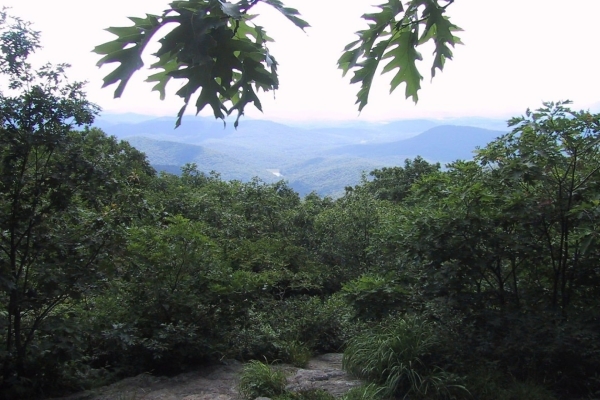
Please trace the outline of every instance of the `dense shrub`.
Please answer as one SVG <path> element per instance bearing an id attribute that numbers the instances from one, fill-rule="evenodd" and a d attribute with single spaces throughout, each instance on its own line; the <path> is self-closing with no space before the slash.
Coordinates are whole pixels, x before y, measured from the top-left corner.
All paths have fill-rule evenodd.
<path id="1" fill-rule="evenodd" d="M 281 395 L 285 392 L 286 376 L 282 370 L 276 369 L 265 363 L 254 360 L 246 364 L 243 370 L 238 387 L 239 392 L 242 398 L 248 400 L 252 400 L 258 397 L 268 397 L 272 398 Z"/>
<path id="2" fill-rule="evenodd" d="M 248 309 L 244 315 L 233 324 L 236 328 L 226 332 L 226 341 L 222 351 L 229 356 L 244 360 L 265 357 L 270 360 L 277 360 L 293 363 L 303 363 L 299 360 L 307 358 L 309 354 L 339 351 L 359 325 L 351 323 L 350 318 L 351 313 L 349 308 L 337 295 L 323 300 L 318 297 L 301 296 L 282 300 L 273 300 L 260 302 Z"/>
<path id="3" fill-rule="evenodd" d="M 451 398 L 455 392 L 465 391 L 460 378 L 456 375 L 446 371 L 437 365 L 440 358 L 438 353 L 441 349 L 433 324 L 415 316 L 401 318 L 396 317 L 385 320 L 381 325 L 372 331 L 358 336 L 350 340 L 344 353 L 343 366 L 350 374 L 381 386 L 383 396 L 403 396 L 413 398 Z"/>

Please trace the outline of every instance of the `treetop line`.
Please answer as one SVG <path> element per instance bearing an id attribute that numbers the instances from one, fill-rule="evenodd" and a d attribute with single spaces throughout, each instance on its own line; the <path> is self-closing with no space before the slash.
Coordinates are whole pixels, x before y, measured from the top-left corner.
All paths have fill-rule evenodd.
<path id="1" fill-rule="evenodd" d="M 265 92 L 278 89 L 277 59 L 269 51 L 267 44 L 273 41 L 262 27 L 253 22 L 255 15 L 248 13 L 260 1 L 276 9 L 302 31 L 310 26 L 300 15 L 298 10 L 286 6 L 279 0 L 241 0 L 234 2 L 215 0 L 178 0 L 170 3 L 168 8 L 160 15 L 147 14 L 144 18 L 130 16 L 133 26 L 107 28 L 109 32 L 117 36 L 114 40 L 97 46 L 93 51 L 102 56 L 97 65 L 116 63 L 120 64 L 104 78 L 104 87 L 117 83 L 114 98 L 120 97 L 132 75 L 144 65 L 142 58 L 148 44 L 167 25 L 176 24 L 175 28 L 158 39 L 161 48 L 154 54 L 158 60 L 149 67 L 158 71 L 145 78 L 149 82 L 156 82 L 153 88 L 164 100 L 166 84 L 172 79 L 179 79 L 186 83 L 175 93 L 184 103 L 177 116 L 176 126 L 181 125 L 181 119 L 194 95 L 199 92 L 195 102 L 196 115 L 208 105 L 217 119 L 223 119 L 235 112 L 237 116 L 233 126 L 237 127 L 247 105 L 252 104 L 261 112 L 263 108 L 257 93 L 261 90 Z M 356 103 L 360 112 L 367 104 L 372 83 L 379 65 L 383 65 L 382 73 L 394 72 L 390 85 L 390 93 L 401 84 L 405 83 L 405 96 L 417 103 L 423 77 L 415 63 L 423 58 L 416 48 L 431 41 L 435 44 L 431 75 L 433 79 L 438 68 L 441 72 L 447 60 L 453 57 L 451 48 L 461 43 L 455 33 L 462 29 L 451 23 L 445 11 L 455 0 L 390 0 L 377 6 L 379 11 L 361 16 L 368 24 L 366 29 L 357 32 L 358 40 L 347 44 L 337 64 L 344 76 L 351 70 L 353 74 L 350 83 L 360 83 Z"/>

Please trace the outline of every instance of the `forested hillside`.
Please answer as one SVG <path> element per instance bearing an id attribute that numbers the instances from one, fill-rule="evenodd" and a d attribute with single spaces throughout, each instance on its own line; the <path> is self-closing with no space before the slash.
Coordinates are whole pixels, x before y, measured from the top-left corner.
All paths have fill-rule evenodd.
<path id="1" fill-rule="evenodd" d="M 344 351 L 344 368 L 366 384 L 348 393 L 345 399 L 591 399 L 600 396 L 600 225 L 600 114 L 570 110 L 568 102 L 544 103 L 540 109 L 511 120 L 510 132 L 493 140 L 470 157 L 454 161 L 444 168 L 421 157 L 409 158 L 398 166 L 373 169 L 369 179 L 348 187 L 338 199 L 311 193 L 302 197 L 285 182 L 229 181 L 187 163 L 179 175 L 156 173 L 143 153 L 91 126 L 100 110 L 86 98 L 82 83 L 67 81 L 64 65 L 33 68 L 27 59 L 39 46 L 39 36 L 20 21 L 3 14 L 0 25 L 3 46 L 0 70 L 8 86 L 0 95 L 0 399 L 30 399 L 50 397 L 97 386 L 140 373 L 173 374 L 227 358 L 249 361 L 268 372 L 268 363 L 286 362 L 302 366 L 313 354 Z M 269 393 L 260 376 L 245 380 L 248 400 L 270 394 L 275 399 L 315 399 L 316 394 Z"/>
<path id="2" fill-rule="evenodd" d="M 456 120 L 478 126 L 463 126 L 451 125 L 452 121 L 416 120 L 397 121 L 384 124 L 361 124 L 357 126 L 295 127 L 261 120 L 247 121 L 237 129 L 204 117 L 190 121 L 173 130 L 174 119 L 168 118 L 158 118 L 135 123 L 129 121 L 133 116 L 111 115 L 94 123 L 108 134 L 126 140 L 139 150 L 146 154 L 151 164 L 159 171 L 178 173 L 180 167 L 188 163 L 195 163 L 200 171 L 207 173 L 215 171 L 227 180 L 249 181 L 255 176 L 272 183 L 278 178 L 267 170 L 277 169 L 294 190 L 304 195 L 314 191 L 323 196 L 340 197 L 346 186 L 359 184 L 363 175 L 374 169 L 398 165 L 406 159 L 420 156 L 431 162 L 447 163 L 459 158 L 471 158 L 474 150 L 506 132 L 506 123 L 497 120 L 473 119 Z M 484 129 L 479 126 L 495 126 L 501 122 L 505 126 L 499 130 Z M 118 122 L 121 117 L 128 122 Z"/>

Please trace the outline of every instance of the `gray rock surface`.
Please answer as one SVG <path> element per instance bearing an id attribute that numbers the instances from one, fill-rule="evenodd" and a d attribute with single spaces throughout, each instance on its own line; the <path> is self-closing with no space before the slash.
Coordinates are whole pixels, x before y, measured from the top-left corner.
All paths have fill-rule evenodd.
<path id="1" fill-rule="evenodd" d="M 202 400 L 239 400 L 237 388 L 243 364 L 236 361 L 230 360 L 222 365 L 216 365 L 203 368 L 197 371 L 181 374 L 171 378 L 163 377 L 156 377 L 149 374 L 143 374 L 117 382 L 111 385 L 79 393 L 56 400 Z M 341 368 L 342 354 L 324 354 L 311 360 L 304 370 L 287 365 L 276 366 L 285 370 L 288 374 L 288 381 L 287 390 L 296 391 L 314 389 L 323 389 L 338 397 L 353 387 L 360 385 L 359 381 L 351 379 Z M 262 397 L 255 400 L 271 400 Z"/>
<path id="2" fill-rule="evenodd" d="M 325 390 L 337 397 L 342 395 L 352 388 L 361 385 L 360 381 L 351 379 L 341 368 L 342 354 L 325 354 L 311 360 L 306 369 L 299 369 L 292 375 L 288 379 L 287 390 L 295 392 L 313 389 L 320 389 Z"/>

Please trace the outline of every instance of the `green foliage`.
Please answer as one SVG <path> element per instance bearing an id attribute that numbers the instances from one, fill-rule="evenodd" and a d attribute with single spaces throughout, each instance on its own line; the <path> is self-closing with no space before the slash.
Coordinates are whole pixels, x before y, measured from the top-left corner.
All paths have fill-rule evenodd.
<path id="1" fill-rule="evenodd" d="M 343 54 L 338 61 L 338 65 L 345 75 L 349 70 L 355 70 L 351 83 L 361 83 L 361 88 L 356 96 L 360 111 L 367 103 L 372 81 L 381 60 L 392 58 L 383 68 L 382 73 L 396 71 L 391 81 L 390 92 L 402 83 L 406 84 L 405 97 L 411 97 L 416 103 L 422 77 L 415 63 L 423 58 L 415 48 L 431 40 L 435 43 L 434 58 L 431 73 L 433 78 L 436 69 L 442 70 L 446 60 L 452 58 L 451 48 L 461 40 L 453 34 L 461 29 L 451 23 L 445 13 L 445 9 L 454 1 L 446 1 L 446 6 L 441 6 L 437 0 L 420 0 L 410 1 L 405 5 L 399 0 L 391 0 L 379 6 L 381 12 L 362 15 L 364 20 L 369 21 L 369 28 L 356 32 L 360 39 L 347 45 Z"/>
<path id="2" fill-rule="evenodd" d="M 450 163 L 444 171 L 418 157 L 400 167 L 377 170 L 335 201 L 312 194 L 303 199 L 284 182 L 225 182 L 216 174 L 207 175 L 186 164 L 180 177 L 166 174 L 156 177 L 141 153 L 88 127 L 98 109 L 87 101 L 80 84 L 65 81 L 65 66 L 32 69 L 26 57 L 40 45 L 27 24 L 0 13 L 1 69 L 12 91 L 0 94 L 0 296 L 5 307 L 0 310 L 0 389 L 5 398 L 23 398 L 85 387 L 141 372 L 174 373 L 194 364 L 223 357 L 278 360 L 304 366 L 312 354 L 346 349 L 343 367 L 369 383 L 350 392 L 345 398 L 461 398 L 562 398 L 593 397 L 600 389 L 596 373 L 600 369 L 599 290 L 600 115 L 569 110 L 566 102 L 550 103 L 511 122 L 515 130 L 480 149 L 474 159 Z M 164 16 L 133 21 L 142 30 L 114 30 L 124 41 L 102 47 L 109 60 L 122 61 L 113 81 L 135 67 L 136 45 L 167 19 L 188 15 L 203 23 L 217 15 L 225 15 L 196 36 L 229 46 L 240 33 L 248 22 L 243 3 L 176 1 Z M 445 36 L 442 8 L 412 8 L 416 1 L 369 16 L 380 32 L 363 33 L 377 51 L 385 51 L 377 35 L 406 35 L 422 23 L 416 14 L 443 21 L 432 29 Z M 265 364 L 252 361 L 244 372 L 239 391 L 246 398 L 329 399 L 325 392 L 285 393 L 285 374 Z M 173 36 L 171 45 L 192 63 L 221 63 L 220 49 L 199 60 Z M 268 3 L 302 26 L 296 12 L 273 0 Z M 403 12 L 410 25 L 384 23 Z M 436 64 L 447 57 L 442 42 Z M 239 43 L 239 55 L 251 51 Z M 196 14 L 209 5 L 211 14 Z"/>
<path id="3" fill-rule="evenodd" d="M 28 58 L 39 46 L 37 33 L 31 31 L 27 23 L 10 17 L 3 12 L 0 19 L 1 47 L 0 69 L 11 90 L 0 94 L 0 294 L 3 311 L 1 315 L 0 391 L 24 398 L 39 391 L 60 389 L 62 371 L 71 369 L 70 361 L 80 355 L 81 347 L 77 315 L 71 309 L 84 298 L 94 295 L 103 289 L 114 272 L 111 260 L 122 250 L 121 239 L 126 227 L 140 212 L 140 189 L 153 172 L 142 154 L 127 145 L 106 137 L 101 131 L 86 128 L 82 133 L 73 130 L 91 123 L 99 108 L 86 99 L 82 83 L 69 83 L 65 76 L 66 65 L 53 66 L 48 64 L 36 70 L 28 62 Z"/>
<path id="4" fill-rule="evenodd" d="M 371 171 L 369 175 L 374 179 L 366 184 L 370 192 L 374 194 L 378 199 L 389 200 L 395 202 L 401 202 L 410 194 L 410 190 L 413 184 L 422 178 L 432 173 L 440 171 L 440 163 L 433 164 L 429 163 L 421 157 L 417 157 L 413 160 L 406 159 L 403 167 L 395 167 L 378 169 Z"/>
<path id="5" fill-rule="evenodd" d="M 585 396 L 597 389 L 592 373 L 597 367 L 597 313 L 594 305 L 598 287 L 596 242 L 597 236 L 596 200 L 600 181 L 598 136 L 600 131 L 599 116 L 584 112 L 573 112 L 563 103 L 547 103 L 543 108 L 514 121 L 515 130 L 480 149 L 474 161 L 458 161 L 449 165 L 447 171 L 427 175 L 413 184 L 403 205 L 392 209 L 372 239 L 379 244 L 380 260 L 384 269 L 398 268 L 411 282 L 408 304 L 415 310 L 435 318 L 445 329 L 446 343 L 453 339 L 457 354 L 453 363 L 467 374 L 469 364 L 485 361 L 503 366 L 502 374 L 511 374 L 519 381 L 540 384 L 562 396 L 569 397 Z"/>
<path id="6" fill-rule="evenodd" d="M 197 113 L 209 105 L 215 117 L 222 119 L 237 110 L 236 127 L 245 107 L 251 103 L 261 111 L 262 107 L 256 92 L 260 89 L 267 91 L 278 89 L 277 63 L 274 57 L 270 54 L 266 44 L 271 40 L 262 27 L 254 24 L 252 15 L 246 14 L 258 1 L 241 0 L 235 3 L 215 0 L 181 0 L 172 2 L 162 15 L 148 15 L 144 18 L 129 18 L 135 25 L 127 27 L 114 27 L 106 29 L 118 37 L 112 41 L 98 46 L 93 50 L 102 56 L 97 66 L 116 62 L 120 65 L 104 78 L 104 87 L 119 82 L 114 97 L 120 97 L 130 77 L 143 66 L 142 56 L 148 43 L 160 30 L 172 23 L 175 27 L 160 39 L 160 48 L 154 55 L 159 59 L 150 67 L 160 71 L 148 77 L 148 81 L 157 83 L 153 89 L 160 93 L 161 99 L 165 97 L 165 88 L 170 79 L 182 79 L 185 83 L 176 93 L 185 102 L 178 115 L 177 126 L 181 123 L 181 119 L 193 95 L 200 90 L 195 106 Z M 264 1 L 279 11 L 297 26 L 303 29 L 309 25 L 298 17 L 298 11 L 284 6 L 280 0 Z"/>
<path id="7" fill-rule="evenodd" d="M 514 377 L 507 377 L 500 372 L 493 364 L 483 368 L 472 368 L 465 378 L 468 387 L 473 397 L 484 400 L 535 399 L 543 399 L 552 400 L 557 399 L 556 395 L 543 385 L 532 381 L 526 381 L 522 382 L 514 379 Z"/>
<path id="8" fill-rule="evenodd" d="M 379 320 L 399 310 L 403 304 L 403 300 L 408 294 L 406 289 L 396 282 L 392 276 L 384 276 L 368 274 L 360 277 L 343 285 L 341 293 L 345 301 L 351 305 L 357 318 L 364 320 Z"/>
<path id="9" fill-rule="evenodd" d="M 344 272 L 349 274 L 343 280 L 355 278 L 371 266 L 372 261 L 369 249 L 372 243 L 373 232 L 380 220 L 380 214 L 381 206 L 372 195 L 363 187 L 359 186 L 355 188 L 347 188 L 344 196 L 336 201 L 333 207 L 330 207 L 319 214 L 315 220 L 315 230 L 321 239 L 320 248 L 325 263 L 342 267 Z"/>
<path id="10" fill-rule="evenodd" d="M 296 392 L 291 392 L 285 389 L 287 382 L 284 370 L 259 361 L 253 360 L 245 365 L 238 386 L 238 392 L 243 399 L 251 400 L 260 397 L 267 397 L 276 400 L 332 400 L 335 398 L 325 390 L 315 389 L 304 390 Z"/>
<path id="11" fill-rule="evenodd" d="M 324 268 L 303 244 L 307 238 L 314 241 L 311 225 L 312 214 L 302 207 L 299 198 L 283 183 L 265 184 L 257 180 L 247 183 L 222 181 L 216 176 L 206 176 L 190 165 L 185 168 L 181 177 L 162 175 L 153 182 L 153 191 L 148 193 L 149 219 L 127 231 L 128 249 L 120 260 L 121 274 L 106 292 L 93 300 L 95 308 L 89 315 L 96 318 L 94 352 L 99 362 L 122 366 L 118 374 L 130 374 L 149 369 L 172 373 L 192 364 L 226 356 L 244 360 L 262 358 L 303 365 L 314 352 L 338 350 L 349 334 L 348 309 L 342 303 L 323 298 L 332 291 L 330 281 L 337 279 L 336 270 Z M 117 304 L 111 298 L 120 298 Z"/>
<path id="12" fill-rule="evenodd" d="M 350 389 L 347 393 L 342 396 L 342 400 L 379 400 L 385 398 L 386 388 L 371 383 L 370 384 L 366 384 Z"/>
<path id="13" fill-rule="evenodd" d="M 259 361 L 253 360 L 244 366 L 238 387 L 239 393 L 241 397 L 248 400 L 252 400 L 258 397 L 274 397 L 284 394 L 286 383 L 286 376 L 284 371 L 274 368 L 267 364 Z"/>
<path id="14" fill-rule="evenodd" d="M 20 89 L 26 84 L 30 82 L 33 78 L 31 67 L 28 61 L 29 56 L 41 48 L 40 41 L 40 33 L 31 29 L 31 23 L 24 21 L 17 17 L 11 16 L 4 7 L 0 12 L 0 39 L 1 43 L 0 48 L 2 55 L 0 59 L 0 71 L 4 74 L 11 77 L 9 84 L 9 89 Z"/>
<path id="15" fill-rule="evenodd" d="M 521 382 L 515 381 L 505 390 L 495 394 L 493 398 L 496 399 L 520 399 L 543 400 L 552 400 L 556 399 L 555 395 L 545 387 L 539 384 L 531 382 Z"/>
<path id="16" fill-rule="evenodd" d="M 123 259 L 123 271 L 119 279 L 113 282 L 112 289 L 105 294 L 120 299 L 119 303 L 106 302 L 103 296 L 93 301 L 98 306 L 113 309 L 97 323 L 96 329 L 100 330 L 102 337 L 99 348 L 95 350 L 107 362 L 126 365 L 128 360 L 136 360 L 132 365 L 133 371 L 142 371 L 148 368 L 162 366 L 167 373 L 171 368 L 180 369 L 191 363 L 198 362 L 209 357 L 213 351 L 206 338 L 217 335 L 218 313 L 216 309 L 220 293 L 211 290 L 212 286 L 225 280 L 227 271 L 220 268 L 214 245 L 203 233 L 206 229 L 201 223 L 190 221 L 180 216 L 166 218 L 157 226 L 148 225 L 129 228 L 127 240 L 129 245 Z"/>
<path id="17" fill-rule="evenodd" d="M 272 361 L 278 360 L 294 364 L 305 364 L 311 354 L 339 351 L 346 341 L 356 330 L 356 325 L 350 322 L 350 311 L 345 304 L 335 297 L 323 301 L 316 297 L 304 297 L 292 298 L 281 301 L 262 302 L 262 307 L 255 306 L 247 310 L 239 319 L 231 321 L 232 329 L 225 336 L 227 347 L 223 350 L 226 355 L 242 359 L 247 359 L 264 357 Z"/>
<path id="18" fill-rule="evenodd" d="M 393 238 L 412 257 L 418 257 L 431 267 L 431 273 L 442 270 L 444 275 L 438 275 L 439 289 L 457 299 L 471 300 L 487 307 L 505 310 L 551 310 L 563 315 L 578 313 L 576 304 L 596 291 L 595 259 L 588 244 L 595 241 L 596 231 L 594 199 L 597 195 L 599 173 L 598 140 L 598 117 L 585 112 L 572 113 L 559 104 L 548 106 L 520 122 L 513 132 L 481 149 L 475 161 L 453 163 L 445 175 L 432 176 L 418 185 L 416 198 L 426 201 L 400 215 L 398 221 L 402 236 Z"/>
<path id="19" fill-rule="evenodd" d="M 296 392 L 287 392 L 281 395 L 274 398 L 274 400 L 333 400 L 336 398 L 328 392 L 324 390 L 320 389 L 309 389 L 305 390 Z"/>
<path id="20" fill-rule="evenodd" d="M 595 270 L 595 256 L 590 257 L 590 245 L 597 239 L 596 224 L 596 199 L 600 176 L 600 117 L 586 112 L 574 112 L 564 106 L 569 102 L 544 103 L 544 108 L 532 112 L 528 111 L 526 117 L 513 119 L 510 123 L 516 128 L 511 133 L 481 150 L 477 158 L 481 164 L 492 168 L 492 176 L 502 182 L 504 187 L 511 189 L 507 202 L 519 212 L 527 212 L 533 228 L 527 241 L 546 254 L 547 267 L 531 271 L 540 282 L 545 282 L 553 288 L 547 292 L 551 296 L 544 300 L 554 309 L 560 309 L 565 316 L 579 295 L 586 297 L 583 291 L 572 291 L 573 285 L 582 288 L 589 285 L 596 286 L 598 282 Z"/>
<path id="21" fill-rule="evenodd" d="M 305 344 L 297 341 L 293 341 L 285 344 L 283 351 L 285 358 L 282 359 L 283 362 L 289 363 L 297 367 L 302 368 L 306 367 L 313 355 L 312 350 Z"/>
<path id="22" fill-rule="evenodd" d="M 453 393 L 464 389 L 456 375 L 446 371 L 436 365 L 436 358 L 441 356 L 435 352 L 440 350 L 440 345 L 432 324 L 418 317 L 407 317 L 388 320 L 374 331 L 358 336 L 350 340 L 344 353 L 343 366 L 348 372 L 358 377 L 382 386 L 384 396 L 400 395 L 413 398 L 446 398 L 451 397 Z"/>
<path id="23" fill-rule="evenodd" d="M 211 108 L 215 117 L 222 119 L 237 110 L 236 127 L 247 105 L 251 103 L 261 111 L 262 107 L 257 94 L 259 89 L 266 91 L 278 89 L 277 63 L 265 44 L 273 40 L 267 36 L 264 29 L 252 22 L 253 16 L 248 13 L 258 0 L 241 0 L 234 2 L 215 0 L 179 0 L 171 3 L 161 16 L 148 14 L 143 18 L 129 17 L 134 26 L 107 28 L 109 32 L 117 36 L 114 40 L 96 47 L 94 51 L 103 57 L 98 61 L 98 66 L 116 62 L 120 65 L 104 78 L 104 87 L 119 82 L 114 96 L 119 98 L 132 74 L 143 66 L 142 55 L 151 39 L 166 26 L 172 24 L 176 26 L 157 41 L 162 45 L 154 55 L 159 59 L 150 67 L 160 71 L 147 78 L 151 82 L 156 82 L 154 88 L 164 99 L 166 85 L 172 79 L 182 79 L 185 83 L 176 93 L 184 102 L 177 119 L 177 127 L 192 96 L 200 90 L 195 106 L 197 113 L 207 106 Z M 367 104 L 370 88 L 379 63 L 384 59 L 391 59 L 383 68 L 383 72 L 396 71 L 391 83 L 391 92 L 402 83 L 406 83 L 405 94 L 416 102 L 422 76 L 416 66 L 416 61 L 422 58 L 416 47 L 430 41 L 434 43 L 434 59 L 431 72 L 433 78 L 437 69 L 442 70 L 446 60 L 452 58 L 451 48 L 461 40 L 453 34 L 461 29 L 450 22 L 444 11 L 454 0 L 442 0 L 448 4 L 442 6 L 439 0 L 410 0 L 405 5 L 399 0 L 391 0 L 379 6 L 381 12 L 363 15 L 363 19 L 370 22 L 368 28 L 358 32 L 359 39 L 347 45 L 337 64 L 344 74 L 355 69 L 351 83 L 362 83 L 357 98 L 360 111 Z M 287 7 L 279 0 L 263 0 L 304 31 L 310 25 L 300 18 L 298 10 Z"/>

